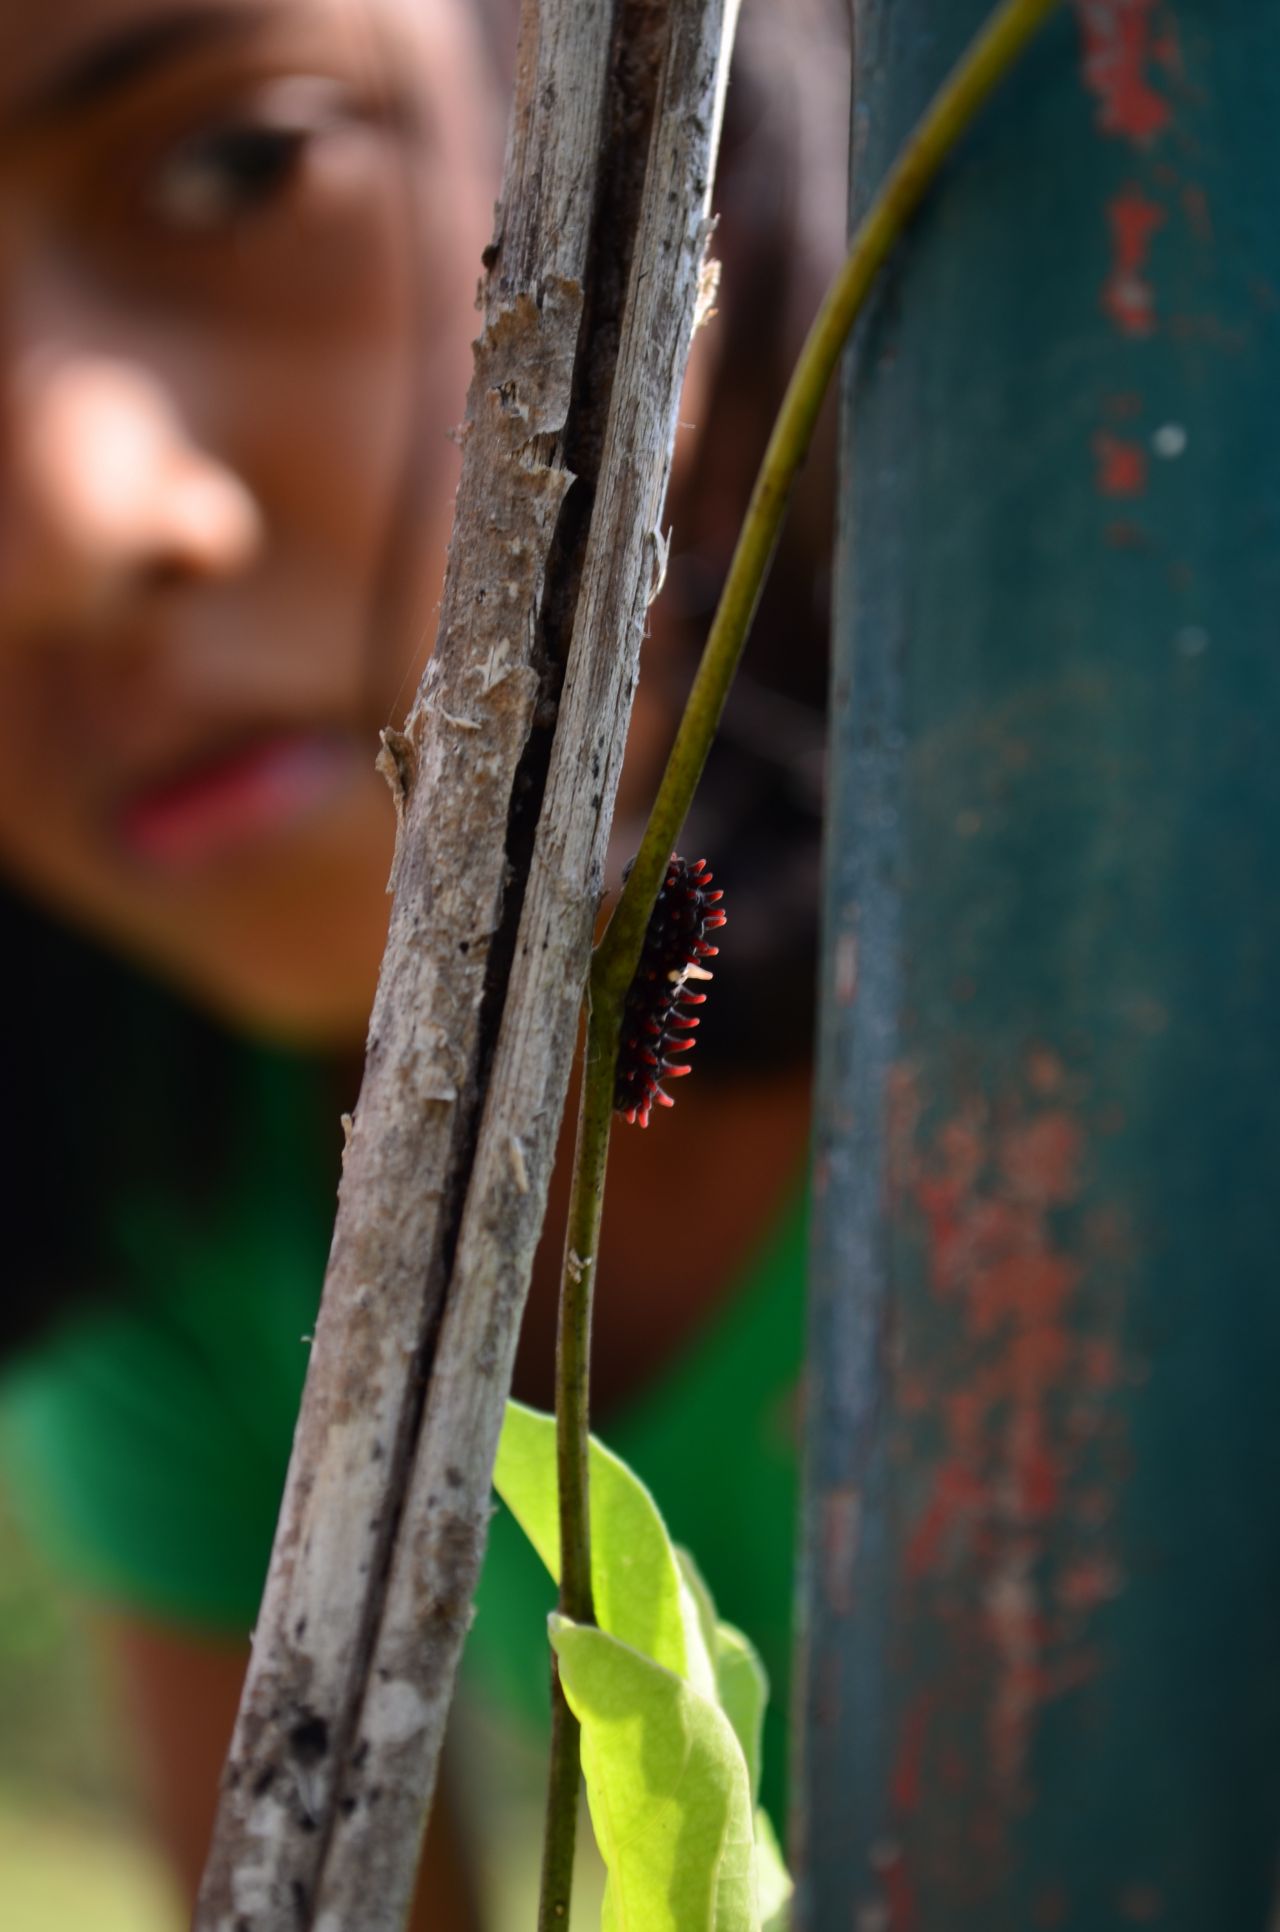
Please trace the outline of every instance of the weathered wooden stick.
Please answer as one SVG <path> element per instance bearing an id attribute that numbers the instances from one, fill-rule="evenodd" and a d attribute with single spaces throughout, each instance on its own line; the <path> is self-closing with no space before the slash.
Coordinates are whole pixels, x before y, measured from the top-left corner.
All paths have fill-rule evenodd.
<path id="1" fill-rule="evenodd" d="M 362 1739 L 391 1726 L 380 1751 L 349 1763 L 342 1785 L 338 1833 L 322 1890 L 321 1928 L 374 1927 L 367 1910 L 368 1892 L 382 1866 L 416 1847 L 426 1785 L 433 1776 L 489 1519 L 491 1474 L 565 1096 L 630 702 L 647 611 L 658 578 L 659 530 L 707 232 L 707 206 L 732 10 L 723 0 L 687 0 L 673 6 L 603 459 L 549 778 L 431 1382 L 360 1723 Z M 415 1867 L 403 1869 L 406 1901 Z"/>
<path id="2" fill-rule="evenodd" d="M 621 0 L 616 23 L 584 0 L 526 0 L 508 169 L 467 416 L 467 441 L 438 641 L 403 735 L 390 734 L 384 755 L 401 819 L 393 877 L 395 899 L 313 1355 L 272 1562 L 196 1922 L 198 1932 L 296 1932 L 299 1927 L 394 1932 L 403 1922 L 484 1537 L 493 1457 L 563 1103 L 643 622 L 657 567 L 659 518 L 696 301 L 734 0 Z M 568 459 L 605 443 L 585 556 L 562 536 Z M 547 773 L 528 883 L 516 873 L 522 803 Z M 616 376 L 601 375 L 600 337 L 620 339 Z M 555 633 L 573 623 L 566 670 Z M 613 293 L 631 263 L 621 315 Z M 627 181 L 648 155 L 640 193 Z M 592 422 L 608 400 L 607 433 Z"/>

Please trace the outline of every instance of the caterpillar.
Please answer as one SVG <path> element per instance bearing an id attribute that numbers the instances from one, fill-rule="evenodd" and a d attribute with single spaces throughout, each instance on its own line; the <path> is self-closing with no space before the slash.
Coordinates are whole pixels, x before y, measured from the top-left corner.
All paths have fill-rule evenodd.
<path id="1" fill-rule="evenodd" d="M 675 1103 L 660 1082 L 690 1073 L 690 1065 L 673 1057 L 690 1051 L 696 1042 L 682 1036 L 698 1026 L 700 1017 L 686 1010 L 705 1003 L 706 993 L 692 990 L 689 983 L 710 981 L 713 976 L 701 962 L 719 952 L 704 936 L 725 924 L 721 890 L 709 891 L 713 877 L 704 858 L 690 863 L 673 852 L 647 928 L 639 963 L 624 1003 L 613 1105 L 629 1123 L 647 1127 L 653 1105 L 669 1107 Z"/>

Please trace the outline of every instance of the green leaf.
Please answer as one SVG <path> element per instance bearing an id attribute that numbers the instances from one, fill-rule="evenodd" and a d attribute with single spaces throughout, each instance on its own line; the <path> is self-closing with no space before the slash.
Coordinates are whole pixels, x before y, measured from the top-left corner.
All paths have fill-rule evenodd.
<path id="1" fill-rule="evenodd" d="M 753 1804 L 758 1800 L 761 1774 L 763 1720 L 768 1697 L 768 1679 L 758 1654 L 746 1636 L 734 1626 L 723 1622 L 717 1624 L 715 1662 L 718 1698 L 738 1737 L 746 1760 Z"/>
<path id="2" fill-rule="evenodd" d="M 592 1438 L 590 1453 L 592 1579 L 595 1613 L 600 1628 L 711 1696 L 715 1695 L 715 1674 L 693 1595 L 682 1574 L 665 1525 L 650 1492 L 619 1458 Z M 559 1581 L 559 1528 L 554 1418 L 509 1401 L 495 1465 L 494 1485 L 555 1579 Z"/>
<path id="3" fill-rule="evenodd" d="M 596 1834 L 609 1873 L 602 1932 L 784 1932 L 791 1888 L 768 1817 L 756 1808 L 767 1679 L 757 1654 L 742 1632 L 718 1620 L 711 1593 L 688 1552 L 674 1547 L 650 1493 L 616 1456 L 591 1441 L 592 1571 L 598 1630 L 553 1616 L 551 1634 L 566 1695 L 582 1726 L 582 1761 Z M 499 1448 L 494 1484 L 557 1580 L 560 1562 L 554 1419 L 510 1403 Z"/>
<path id="4" fill-rule="evenodd" d="M 761 1771 L 763 1718 L 768 1698 L 768 1679 L 761 1659 L 745 1634 L 732 1625 L 718 1620 L 713 1597 L 690 1552 L 677 1545 L 674 1552 L 683 1577 L 697 1607 L 702 1635 L 713 1662 L 717 1699 L 732 1723 L 746 1758 L 753 1804 L 758 1798 Z"/>
<path id="5" fill-rule="evenodd" d="M 770 1818 L 763 1808 L 757 1808 L 755 1815 L 755 1851 L 757 1887 L 763 1932 L 787 1932 L 790 1901 L 794 1891 L 794 1885 L 785 1866 Z"/>
<path id="6" fill-rule="evenodd" d="M 691 1553 L 681 1545 L 673 1545 L 674 1554 L 682 1578 L 696 1610 L 702 1639 L 709 1656 L 714 1660 L 716 1645 L 717 1612 L 712 1594 Z"/>
<path id="7" fill-rule="evenodd" d="M 602 1631 L 553 1615 L 549 1628 L 566 1697 L 582 1727 L 582 1761 L 595 1833 L 608 1873 L 602 1932 L 760 1932 L 755 1843 L 746 1764 L 733 1727 L 718 1706 L 679 1677 Z"/>

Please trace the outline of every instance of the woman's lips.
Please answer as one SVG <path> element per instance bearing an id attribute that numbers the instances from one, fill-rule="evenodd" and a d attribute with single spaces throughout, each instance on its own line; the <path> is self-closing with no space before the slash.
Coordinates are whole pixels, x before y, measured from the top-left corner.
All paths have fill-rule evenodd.
<path id="1" fill-rule="evenodd" d="M 193 868 L 227 858 L 294 824 L 330 798 L 355 770 L 354 745 L 340 737 L 321 733 L 277 733 L 260 737 L 172 778 L 134 793 L 119 813 L 118 828 L 125 847 L 137 859 L 168 867 Z"/>

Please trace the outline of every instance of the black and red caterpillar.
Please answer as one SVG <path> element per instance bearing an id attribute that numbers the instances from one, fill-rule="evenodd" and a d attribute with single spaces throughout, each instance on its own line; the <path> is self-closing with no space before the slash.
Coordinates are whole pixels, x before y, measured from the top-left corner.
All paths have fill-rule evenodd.
<path id="1" fill-rule="evenodd" d="M 673 852 L 648 925 L 639 964 L 624 1005 L 613 1105 L 628 1122 L 647 1127 L 653 1104 L 669 1107 L 675 1104 L 660 1082 L 691 1072 L 689 1065 L 672 1057 L 690 1051 L 695 1041 L 681 1036 L 698 1026 L 699 1018 L 685 1010 L 705 1003 L 706 993 L 690 990 L 688 982 L 708 981 L 713 977 L 701 962 L 719 952 L 704 936 L 725 924 L 726 915 L 719 905 L 723 892 L 709 890 L 713 877 L 704 859 L 689 863 Z"/>

